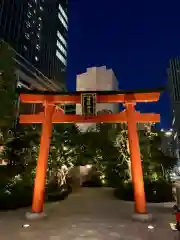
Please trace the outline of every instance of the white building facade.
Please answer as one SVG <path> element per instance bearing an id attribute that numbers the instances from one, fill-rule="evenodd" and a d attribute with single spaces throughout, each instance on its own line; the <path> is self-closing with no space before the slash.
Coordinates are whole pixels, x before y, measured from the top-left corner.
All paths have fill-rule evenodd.
<path id="1" fill-rule="evenodd" d="M 113 91 L 118 90 L 118 82 L 112 70 L 113 69 L 108 69 L 104 66 L 100 67 L 96 67 L 88 68 L 86 72 L 81 74 L 77 75 L 76 84 L 76 91 Z M 119 104 L 105 103 L 101 104 L 97 104 L 96 107 L 96 111 L 97 113 L 103 110 L 108 110 L 112 112 L 113 113 L 118 113 L 120 110 Z M 80 124 L 77 124 L 81 131 L 85 131 L 89 128 L 93 128 L 95 124 L 89 124 L 84 123 Z M 76 107 L 76 114 L 82 114 L 82 109 L 81 104 L 77 104 Z"/>

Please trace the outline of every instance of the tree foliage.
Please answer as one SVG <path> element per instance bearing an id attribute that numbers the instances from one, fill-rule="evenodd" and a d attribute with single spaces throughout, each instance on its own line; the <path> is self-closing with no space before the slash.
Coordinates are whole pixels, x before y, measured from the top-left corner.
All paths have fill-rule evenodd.
<path id="1" fill-rule="evenodd" d="M 160 132 L 156 130 L 152 131 L 148 129 L 144 130 L 146 131 L 141 131 L 140 130 L 139 135 L 141 150 L 141 154 L 143 162 L 143 168 L 145 177 L 156 179 L 162 178 L 168 180 L 170 174 L 177 162 L 177 159 L 173 157 L 167 156 L 161 151 L 161 137 Z"/>
<path id="2" fill-rule="evenodd" d="M 60 186 L 61 185 L 66 182 L 66 178 L 69 170 L 74 166 L 81 165 L 92 164 L 100 175 L 102 180 L 111 186 L 116 186 L 121 182 L 131 181 L 131 165 L 128 141 L 128 134 L 126 126 L 119 124 L 105 124 L 101 123 L 96 125 L 96 131 L 80 132 L 76 125 L 72 124 L 60 124 L 54 126 L 49 155 L 48 168 L 47 183 L 56 180 Z M 160 138 L 158 132 L 153 132 L 147 129 L 139 131 L 139 135 L 141 154 L 144 176 L 150 180 L 154 180 L 162 178 L 168 180 L 170 172 L 176 163 L 176 159 L 164 156 L 159 147 L 160 145 Z M 35 168 L 38 155 L 39 147 L 40 129 L 36 128 L 35 130 L 29 127 L 23 127 L 22 132 L 19 136 L 8 142 L 5 147 L 4 156 L 9 159 L 9 165 L 24 171 L 27 173 L 27 171 L 31 172 L 31 177 L 33 177 L 35 173 Z"/>
<path id="3" fill-rule="evenodd" d="M 0 127 L 2 133 L 7 134 L 8 131 L 13 128 L 15 119 L 16 117 L 16 105 L 17 97 L 15 89 L 16 89 L 16 84 L 15 69 L 14 62 L 13 57 L 14 59 L 14 54 L 9 45 L 3 42 L 0 42 L 0 104 Z"/>

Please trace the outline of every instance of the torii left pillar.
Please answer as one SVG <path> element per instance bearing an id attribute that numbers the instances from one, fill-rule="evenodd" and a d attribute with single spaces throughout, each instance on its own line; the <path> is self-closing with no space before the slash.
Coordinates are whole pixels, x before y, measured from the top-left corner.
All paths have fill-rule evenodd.
<path id="1" fill-rule="evenodd" d="M 54 105 L 49 102 L 46 102 L 44 106 L 44 114 L 42 128 L 42 133 L 40 141 L 40 150 L 38 160 L 37 162 L 36 175 L 34 187 L 33 201 L 32 206 L 32 213 L 28 213 L 27 216 L 29 218 L 36 218 L 39 214 L 43 214 L 44 195 L 45 189 L 46 176 L 48 161 L 49 150 L 52 133 L 52 119 L 55 107 Z"/>

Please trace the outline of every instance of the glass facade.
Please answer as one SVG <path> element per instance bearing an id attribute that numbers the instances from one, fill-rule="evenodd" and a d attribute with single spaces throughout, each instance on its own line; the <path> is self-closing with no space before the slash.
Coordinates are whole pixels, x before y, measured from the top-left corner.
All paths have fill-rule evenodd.
<path id="1" fill-rule="evenodd" d="M 46 76 L 58 83 L 59 82 L 65 84 L 66 76 L 67 54 L 68 13 L 67 8 L 67 0 L 2 0 L 0 3 L 0 38 L 8 42 L 11 46 L 34 66 Z"/>
<path id="2" fill-rule="evenodd" d="M 175 137 L 174 141 L 176 142 L 177 149 L 179 152 L 180 146 L 180 60 L 177 56 L 177 58 L 171 59 L 170 62 L 168 70 L 168 90 L 171 102 L 172 112 L 173 117 L 172 122 L 173 129 L 175 132 Z"/>

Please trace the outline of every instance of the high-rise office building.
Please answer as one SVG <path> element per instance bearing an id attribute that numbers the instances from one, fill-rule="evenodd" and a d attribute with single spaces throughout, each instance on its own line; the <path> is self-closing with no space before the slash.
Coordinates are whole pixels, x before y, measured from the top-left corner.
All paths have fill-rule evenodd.
<path id="1" fill-rule="evenodd" d="M 173 129 L 175 132 L 174 136 L 174 140 L 176 144 L 178 149 L 180 149 L 180 60 L 179 58 L 175 58 L 175 59 L 170 60 L 170 64 L 167 73 L 168 71 L 168 90 L 171 102 L 172 112 L 173 118 L 172 123 Z"/>
<path id="2" fill-rule="evenodd" d="M 67 59 L 67 39 L 68 23 L 67 0 L 2 0 L 0 3 L 0 39 L 2 39 L 8 43 L 20 54 L 48 78 L 51 79 L 59 84 L 65 84 Z"/>

